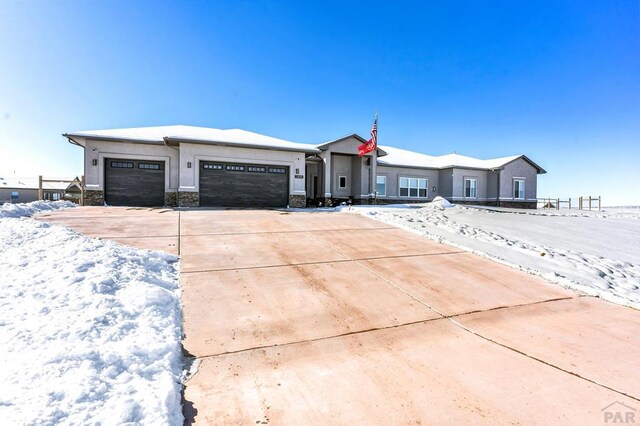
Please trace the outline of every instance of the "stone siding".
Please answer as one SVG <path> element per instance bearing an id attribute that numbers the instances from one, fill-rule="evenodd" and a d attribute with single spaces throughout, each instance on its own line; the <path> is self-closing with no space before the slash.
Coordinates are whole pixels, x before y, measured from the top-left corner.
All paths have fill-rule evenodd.
<path id="1" fill-rule="evenodd" d="M 500 201 L 499 204 L 500 207 L 510 208 L 533 209 L 537 209 L 537 202 L 535 201 Z"/>
<path id="2" fill-rule="evenodd" d="M 178 207 L 199 207 L 199 192 L 178 192 Z"/>
<path id="3" fill-rule="evenodd" d="M 289 207 L 292 208 L 302 208 L 306 207 L 306 197 L 303 195 L 289 195 Z"/>
<path id="4" fill-rule="evenodd" d="M 165 192 L 165 201 L 164 205 L 167 207 L 177 207 L 177 192 Z"/>
<path id="5" fill-rule="evenodd" d="M 84 190 L 84 206 L 104 206 L 104 191 L 100 190 Z"/>

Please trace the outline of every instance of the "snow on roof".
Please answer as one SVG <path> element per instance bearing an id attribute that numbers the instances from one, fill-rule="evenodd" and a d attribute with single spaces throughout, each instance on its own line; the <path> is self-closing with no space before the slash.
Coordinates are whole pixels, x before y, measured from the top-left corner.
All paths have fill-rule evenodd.
<path id="1" fill-rule="evenodd" d="M 39 187 L 39 177 L 22 177 L 20 178 L 16 177 L 6 178 L 0 177 L 0 189 L 4 188 L 9 189 L 33 189 L 37 190 Z M 43 189 L 48 190 L 66 190 L 70 183 L 60 182 L 43 182 Z M 71 180 L 73 179 L 65 178 L 65 180 Z"/>
<path id="2" fill-rule="evenodd" d="M 226 143 L 236 145 L 244 145 L 256 147 L 264 147 L 273 149 L 296 150 L 304 152 L 317 152 L 315 145 L 292 142 L 240 129 L 221 129 L 180 125 L 162 126 L 116 129 L 85 131 L 64 134 L 69 137 L 78 137 L 99 138 L 151 142 L 164 142 L 165 140 L 206 142 L 211 143 Z"/>
<path id="3" fill-rule="evenodd" d="M 407 166 L 429 168 L 466 167 L 473 168 L 486 169 L 499 168 L 510 162 L 524 156 L 520 155 L 483 160 L 454 153 L 440 156 L 432 156 L 388 146 L 380 146 L 381 149 L 388 153 L 386 156 L 378 157 L 378 164 L 388 165 Z"/>

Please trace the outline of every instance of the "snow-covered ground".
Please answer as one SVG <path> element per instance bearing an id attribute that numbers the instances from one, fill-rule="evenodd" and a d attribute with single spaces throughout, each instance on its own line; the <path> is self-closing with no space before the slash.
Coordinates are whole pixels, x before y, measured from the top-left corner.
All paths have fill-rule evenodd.
<path id="1" fill-rule="evenodd" d="M 180 341 L 181 329 L 177 258 L 166 254 L 128 248 L 111 242 L 88 238 L 69 229 L 49 225 L 24 216 L 43 210 L 69 206 L 63 203 L 36 202 L 25 205 L 3 205 L 0 210 L 0 422 L 4 424 L 182 424 L 181 395 L 182 357 Z"/>
<path id="2" fill-rule="evenodd" d="M 545 278 L 562 286 L 617 303 L 640 308 L 640 209 L 625 209 L 607 208 L 602 211 L 550 210 L 533 211 L 502 209 L 487 209 L 447 205 L 446 200 L 422 205 L 368 206 L 356 206 L 346 210 L 368 216 L 421 234 L 433 239 L 491 258 Z"/>

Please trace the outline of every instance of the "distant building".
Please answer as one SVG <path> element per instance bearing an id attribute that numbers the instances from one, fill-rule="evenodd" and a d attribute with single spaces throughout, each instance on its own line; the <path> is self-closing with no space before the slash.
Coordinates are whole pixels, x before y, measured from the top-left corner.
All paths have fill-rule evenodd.
<path id="1" fill-rule="evenodd" d="M 287 141 L 239 129 L 220 129 L 186 126 L 160 126 L 154 127 L 89 131 L 64 134 L 72 144 L 84 147 L 85 201 L 87 205 L 166 206 L 237 207 L 302 207 L 319 204 L 328 205 L 348 201 L 355 204 L 425 202 L 441 196 L 455 203 L 536 208 L 537 175 L 547 172 L 523 154 L 488 160 L 482 160 L 455 154 L 432 156 L 387 146 L 378 146 L 378 150 L 359 158 L 357 147 L 366 140 L 355 134 L 317 145 L 305 144 Z"/>
<path id="2" fill-rule="evenodd" d="M 39 177 L 17 178 L 13 177 L 9 178 L 0 177 L 0 203 L 25 203 L 39 200 L 38 199 L 39 181 Z M 66 199 L 79 203 L 81 190 L 79 185 L 74 183 L 71 184 L 63 182 L 43 182 L 43 199 L 51 201 Z"/>

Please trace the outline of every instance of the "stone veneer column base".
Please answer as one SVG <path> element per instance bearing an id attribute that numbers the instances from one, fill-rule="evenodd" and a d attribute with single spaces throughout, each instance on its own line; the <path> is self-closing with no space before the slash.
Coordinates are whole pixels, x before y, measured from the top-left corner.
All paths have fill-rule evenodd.
<path id="1" fill-rule="evenodd" d="M 104 191 L 100 190 L 84 190 L 84 206 L 104 206 Z"/>
<path id="2" fill-rule="evenodd" d="M 178 207 L 199 207 L 199 192 L 178 192 Z"/>
<path id="3" fill-rule="evenodd" d="M 289 195 L 289 207 L 292 208 L 305 208 L 306 206 L 306 196 L 302 195 Z"/>
<path id="4" fill-rule="evenodd" d="M 164 200 L 164 206 L 169 207 L 176 207 L 177 205 L 177 192 L 165 192 Z"/>

